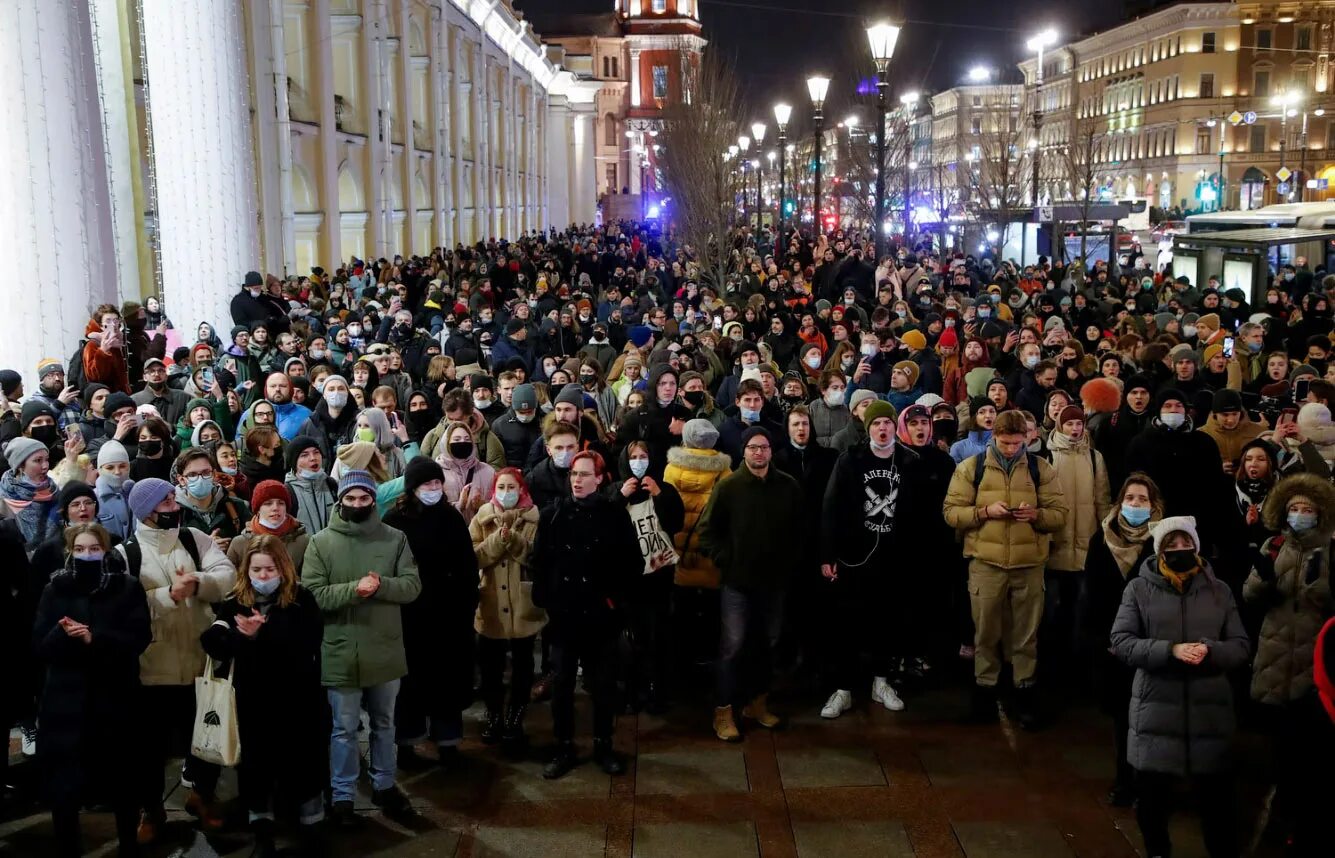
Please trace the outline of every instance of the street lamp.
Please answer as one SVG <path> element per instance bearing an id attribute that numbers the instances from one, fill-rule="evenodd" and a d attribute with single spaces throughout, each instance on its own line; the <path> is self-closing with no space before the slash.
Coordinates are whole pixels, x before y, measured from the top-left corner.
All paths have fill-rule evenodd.
<path id="1" fill-rule="evenodd" d="M 830 82 L 830 78 L 818 75 L 809 77 L 807 81 L 808 93 L 812 104 L 815 133 L 815 143 L 814 147 L 815 165 L 813 193 L 813 219 L 820 230 L 821 176 L 821 157 L 823 106 L 827 95 Z"/>
<path id="2" fill-rule="evenodd" d="M 779 103 L 774 105 L 773 110 L 777 126 L 779 149 L 779 218 L 778 222 L 782 228 L 784 217 L 784 208 L 786 200 L 786 133 L 788 121 L 791 117 L 792 107 L 786 103 Z"/>
<path id="3" fill-rule="evenodd" d="M 762 207 L 762 191 L 761 184 L 763 176 L 763 172 L 760 167 L 760 162 L 758 158 L 753 162 L 756 169 L 757 190 L 756 201 L 756 236 L 758 240 L 761 231 Z M 751 125 L 752 135 L 755 142 L 758 154 L 767 132 L 767 127 L 765 123 L 757 121 Z"/>
<path id="4" fill-rule="evenodd" d="M 904 238 L 907 246 L 909 239 L 912 211 L 911 200 L 911 178 L 912 170 L 910 166 L 912 154 L 912 116 L 920 97 L 919 92 L 913 91 L 901 95 L 900 99 L 905 115 L 905 148 L 904 159 L 906 167 L 904 178 Z M 883 127 L 878 139 L 885 136 Z"/>
<path id="5" fill-rule="evenodd" d="M 885 198 L 885 129 L 887 108 L 886 97 L 888 86 L 888 68 L 902 28 L 886 23 L 879 23 L 867 28 L 870 51 L 876 66 L 877 76 L 877 105 L 878 125 L 876 135 L 876 156 L 875 221 L 873 231 L 877 261 L 883 254 L 883 229 Z M 905 239 L 907 244 L 908 231 L 906 218 Z"/>
<path id="6" fill-rule="evenodd" d="M 1032 114 L 1035 140 L 1039 139 L 1042 119 L 1041 106 L 1041 88 L 1043 81 L 1043 53 L 1045 48 L 1056 44 L 1057 36 L 1055 30 L 1048 28 L 1030 38 L 1026 44 L 1027 48 L 1037 53 L 1034 102 Z M 1033 179 L 1031 193 L 1031 202 L 1034 207 L 1038 207 L 1038 191 L 1040 176 L 1041 151 L 1035 144 L 1033 154 Z"/>
<path id="7" fill-rule="evenodd" d="M 992 69 L 981 65 L 972 67 L 967 74 L 967 79 L 973 83 L 983 83 L 989 80 L 993 73 Z"/>

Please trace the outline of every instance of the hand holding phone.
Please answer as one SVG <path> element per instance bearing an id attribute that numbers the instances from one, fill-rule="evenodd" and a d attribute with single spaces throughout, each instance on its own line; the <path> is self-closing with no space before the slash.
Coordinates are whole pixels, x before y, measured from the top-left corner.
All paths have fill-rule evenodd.
<path id="1" fill-rule="evenodd" d="M 1222 353 L 1225 358 L 1232 358 L 1234 355 L 1234 338 L 1230 337 L 1223 338 Z"/>

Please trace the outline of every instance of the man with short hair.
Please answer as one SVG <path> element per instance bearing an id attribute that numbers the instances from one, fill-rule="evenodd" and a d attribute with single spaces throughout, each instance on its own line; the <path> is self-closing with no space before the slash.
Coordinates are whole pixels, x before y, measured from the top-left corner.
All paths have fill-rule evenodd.
<path id="1" fill-rule="evenodd" d="M 275 413 L 275 427 L 284 441 L 289 441 L 298 434 L 312 413 L 308 407 L 292 401 L 292 382 L 284 372 L 274 372 L 267 377 L 264 384 L 264 397 L 273 405 Z"/>
<path id="2" fill-rule="evenodd" d="M 542 435 L 547 456 L 525 474 L 533 504 L 541 510 L 560 499 L 567 490 L 570 463 L 580 446 L 579 431 L 574 424 L 558 420 L 548 423 Z"/>
<path id="3" fill-rule="evenodd" d="M 78 423 L 82 416 L 79 407 L 80 390 L 66 385 L 65 368 L 58 359 L 48 358 L 38 362 L 37 372 L 39 383 L 39 390 L 31 396 L 29 401 L 36 401 L 44 403 L 57 415 L 57 426 L 63 432 L 69 425 Z"/>
<path id="4" fill-rule="evenodd" d="M 1037 635 L 1044 608 L 1043 575 L 1052 534 L 1062 531 L 1069 510 L 1052 465 L 1027 452 L 1025 419 L 1019 411 L 1007 411 L 997 417 L 988 450 L 959 462 L 952 478 L 944 505 L 945 521 L 958 532 L 964 532 L 964 554 L 969 560 L 969 588 L 972 614 L 975 625 L 975 683 L 970 715 L 974 720 L 996 719 L 996 690 L 1005 653 L 1010 653 L 1014 686 L 1013 714 L 1025 729 L 1038 727 L 1037 703 L 1034 699 L 1037 670 Z"/>
<path id="5" fill-rule="evenodd" d="M 771 436 L 782 437 L 785 433 L 783 428 L 762 416 L 765 404 L 764 389 L 760 382 L 746 378 L 737 385 L 736 407 L 727 409 L 728 416 L 719 428 L 719 438 L 716 449 L 730 456 L 734 468 L 739 467 L 744 457 L 742 439 L 748 428 L 761 425 Z"/>
<path id="6" fill-rule="evenodd" d="M 783 597 L 801 563 L 806 522 L 803 515 L 801 486 L 792 477 L 772 466 L 774 437 L 764 427 L 752 425 L 741 438 L 744 466 L 718 481 L 697 524 L 701 547 L 719 568 L 722 633 L 718 660 L 714 723 L 715 736 L 727 742 L 739 739 L 733 708 L 745 703 L 740 714 L 772 729 L 782 722 L 766 708 L 772 675 L 772 654 L 783 626 Z"/>
<path id="7" fill-rule="evenodd" d="M 491 423 L 492 432 L 500 441 L 503 447 L 506 463 L 521 463 L 525 461 L 533 444 L 543 434 L 537 418 L 537 390 L 530 384 L 514 386 L 514 378 L 511 372 L 508 409 Z"/>
<path id="8" fill-rule="evenodd" d="M 304 557 L 301 581 L 315 598 L 324 616 L 324 641 L 322 649 L 322 676 L 333 714 L 330 759 L 334 822 L 348 827 L 355 822 L 354 804 L 360 761 L 357 737 L 361 712 L 364 706 L 370 719 L 370 772 L 374 803 L 390 816 L 401 818 L 414 815 L 407 798 L 395 785 L 397 758 L 394 711 L 400 680 L 407 672 L 400 607 L 417 599 L 422 585 L 406 535 L 382 522 L 376 508 L 376 483 L 366 470 L 345 470 L 338 485 L 338 503 L 327 528 L 311 536 Z"/>
<path id="9" fill-rule="evenodd" d="M 250 519 L 251 512 L 246 502 L 231 494 L 227 488 L 217 483 L 215 478 L 216 464 L 211 453 L 203 447 L 192 447 L 177 456 L 174 467 L 177 478 L 177 498 L 182 510 L 182 523 L 209 535 L 221 550 L 226 552 L 232 539 L 242 533 Z"/>
<path id="10" fill-rule="evenodd" d="M 163 359 L 151 357 L 144 362 L 143 369 L 144 388 L 131 396 L 136 405 L 152 405 L 171 428 L 177 426 L 191 397 L 183 390 L 171 388 L 168 384 L 168 371 Z M 203 391 L 207 395 L 211 391 Z"/>

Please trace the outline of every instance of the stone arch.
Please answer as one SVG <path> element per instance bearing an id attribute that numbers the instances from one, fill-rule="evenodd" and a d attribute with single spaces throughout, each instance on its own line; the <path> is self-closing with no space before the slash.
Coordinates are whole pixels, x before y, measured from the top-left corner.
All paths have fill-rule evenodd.
<path id="1" fill-rule="evenodd" d="M 290 176 L 294 213 L 311 213 L 320 211 L 319 202 L 309 172 L 301 164 L 294 161 Z"/>
<path id="2" fill-rule="evenodd" d="M 358 212 L 366 210 L 365 193 L 360 177 L 350 161 L 345 161 L 339 166 L 338 179 L 338 212 Z"/>

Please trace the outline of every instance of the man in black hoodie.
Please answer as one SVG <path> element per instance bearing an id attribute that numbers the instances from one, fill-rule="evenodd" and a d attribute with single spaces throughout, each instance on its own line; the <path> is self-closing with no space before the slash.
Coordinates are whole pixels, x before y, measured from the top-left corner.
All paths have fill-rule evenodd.
<path id="1" fill-rule="evenodd" d="M 868 434 L 867 442 L 840 454 L 825 494 L 821 519 L 821 574 L 840 591 L 832 631 L 844 636 L 839 663 L 832 666 L 833 692 L 820 714 L 826 718 L 836 718 L 852 706 L 852 688 L 862 676 L 860 656 L 864 651 L 870 655 L 873 678 L 871 699 L 893 711 L 903 710 L 904 703 L 888 681 L 892 659 L 904 655 L 911 642 L 907 627 L 913 605 L 900 591 L 910 575 L 923 574 L 913 561 L 914 517 L 923 513 L 914 497 L 921 458 L 906 445 L 896 443 L 895 411 L 889 403 L 878 399 L 869 404 L 862 418 Z"/>

